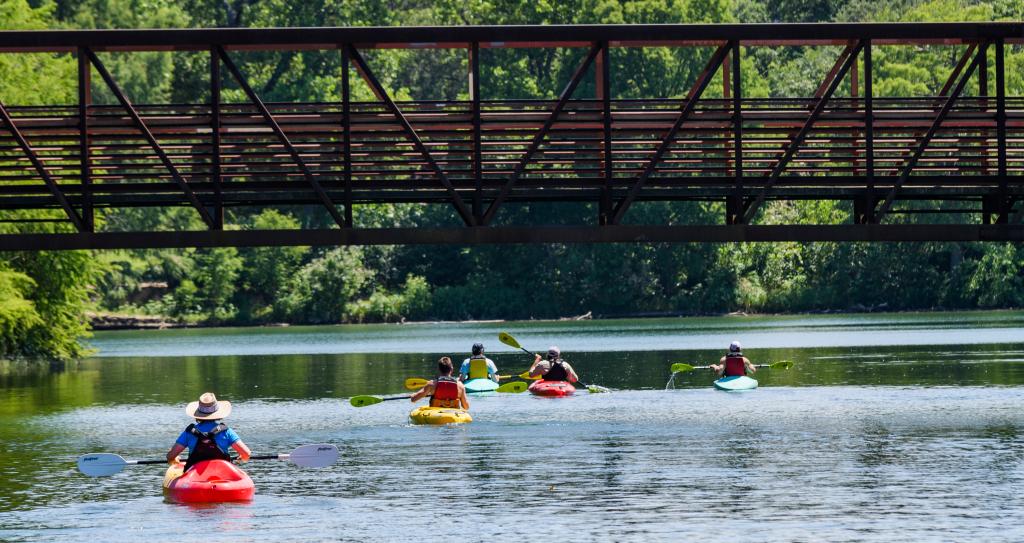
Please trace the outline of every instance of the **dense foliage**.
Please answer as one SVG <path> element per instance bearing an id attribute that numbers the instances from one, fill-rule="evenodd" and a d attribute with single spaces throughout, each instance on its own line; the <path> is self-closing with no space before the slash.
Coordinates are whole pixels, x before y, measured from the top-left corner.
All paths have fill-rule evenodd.
<path id="1" fill-rule="evenodd" d="M 175 251 L 132 251 L 22 255 L 8 255 L 0 260 L 0 354 L 26 354 L 26 338 L 48 329 L 50 345 L 36 350 L 48 356 L 75 356 L 67 341 L 82 332 L 80 312 L 90 284 L 97 309 L 158 314 L 191 321 L 252 323 L 281 321 L 315 323 L 421 319 L 545 318 L 592 312 L 596 315 L 749 311 L 795 311 L 884 307 L 892 309 L 1021 307 L 1024 303 L 1024 246 L 1009 244 L 955 243 L 899 244 L 774 243 L 764 244 L 424 247 L 198 249 Z M 483 0 L 0 0 L 0 26 L 7 28 L 154 28 L 158 27 L 602 23 L 1020 20 L 1024 5 L 1016 0 L 783 0 L 565 0 L 559 1 Z M 200 102 L 206 100 L 206 56 L 198 53 L 155 52 L 129 55 L 101 53 L 115 77 L 136 102 Z M 336 52 L 236 52 L 255 89 L 267 100 L 337 100 L 340 60 Z M 365 52 L 386 87 L 399 98 L 457 99 L 466 97 L 465 55 L 457 51 L 382 50 Z M 711 49 L 627 48 L 612 52 L 613 94 L 618 97 L 683 96 Z M 482 68 L 483 86 L 509 97 L 555 97 L 581 58 L 579 49 L 486 50 Z M 812 94 L 816 83 L 806 73 L 824 73 L 835 57 L 835 49 L 753 48 L 744 54 L 745 94 L 752 97 L 789 93 Z M 68 56 L 27 55 L 21 60 L 0 56 L 0 97 L 5 103 L 74 102 L 74 63 Z M 957 60 L 948 48 L 925 52 L 880 46 L 875 53 L 877 95 L 928 94 L 939 88 Z M 99 218 L 105 230 L 200 228 L 192 210 L 115 210 Z M 330 220 L 321 210 L 298 208 L 228 213 L 231 228 L 267 229 L 326 226 Z M 364 206 L 354 209 L 359 226 L 436 225 L 449 223 L 452 218 L 421 206 Z M 767 204 L 761 222 L 793 221 L 814 224 L 850 222 L 850 208 L 841 204 L 813 202 Z M 724 211 L 717 205 L 639 203 L 632 215 L 665 224 L 720 223 Z M 553 204 L 514 207 L 501 221 L 556 224 L 594 216 L 594 209 Z M 1009 49 L 1006 80 L 1012 94 L 1024 95 L 1024 52 Z M 244 101 L 240 88 L 227 86 L 225 101 Z M 95 100 L 109 103 L 114 99 L 94 82 Z M 373 99 L 368 89 L 353 85 L 356 99 Z M 587 79 L 576 95 L 593 95 L 592 81 Z"/>

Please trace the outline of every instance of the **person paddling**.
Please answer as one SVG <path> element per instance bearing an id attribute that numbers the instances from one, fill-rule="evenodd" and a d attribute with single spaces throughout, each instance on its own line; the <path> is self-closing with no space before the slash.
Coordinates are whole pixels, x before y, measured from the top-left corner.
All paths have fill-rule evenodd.
<path id="1" fill-rule="evenodd" d="M 217 459 L 230 461 L 229 449 L 234 448 L 242 462 L 248 461 L 251 455 L 251 451 L 233 430 L 223 423 L 222 419 L 227 418 L 231 412 L 231 402 L 218 400 L 213 392 L 208 392 L 201 395 L 198 401 L 189 403 L 185 410 L 188 416 L 194 418 L 196 422 L 188 425 L 178 438 L 167 454 L 167 463 L 174 464 L 179 462 L 178 457 L 187 447 L 189 454 L 184 467 L 185 472 L 200 461 Z"/>
<path id="2" fill-rule="evenodd" d="M 466 381 L 470 379 L 484 378 L 488 378 L 495 382 L 499 382 L 498 371 L 494 362 L 484 355 L 484 345 L 481 343 L 475 343 L 472 347 L 472 356 L 464 360 L 460 368 L 460 381 Z"/>
<path id="3" fill-rule="evenodd" d="M 468 410 L 470 406 L 464 385 L 452 376 L 453 372 L 453 365 L 450 357 L 442 357 L 438 362 L 438 371 L 440 375 L 435 379 L 427 382 L 425 386 L 411 396 L 411 401 L 415 402 L 430 394 L 430 407 L 460 408 Z"/>
<path id="4" fill-rule="evenodd" d="M 566 381 L 573 383 L 578 382 L 578 377 L 574 370 L 569 363 L 561 359 L 560 350 L 557 346 L 552 346 L 548 348 L 547 359 L 542 361 L 541 354 L 535 354 L 535 359 L 533 364 L 529 370 L 529 376 L 534 377 L 540 376 L 546 381 Z"/>
<path id="5" fill-rule="evenodd" d="M 713 364 L 708 366 L 720 376 L 730 377 L 731 376 L 744 376 L 756 372 L 755 366 L 743 355 L 741 345 L 739 341 L 733 341 L 729 346 L 729 350 L 727 354 L 721 358 L 719 364 Z"/>

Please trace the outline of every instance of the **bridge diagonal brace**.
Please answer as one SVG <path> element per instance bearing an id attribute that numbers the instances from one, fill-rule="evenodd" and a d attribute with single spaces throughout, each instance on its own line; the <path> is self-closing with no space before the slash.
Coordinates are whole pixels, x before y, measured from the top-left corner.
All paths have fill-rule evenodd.
<path id="1" fill-rule="evenodd" d="M 272 130 L 285 147 L 302 172 L 304 177 L 312 188 L 318 199 L 339 226 L 345 228 L 347 223 L 305 162 L 301 157 L 297 149 L 287 136 L 265 104 L 254 91 L 240 71 L 221 46 L 216 46 L 218 55 L 225 66 L 253 104 L 257 107 L 264 119 L 270 126 Z"/>
<path id="2" fill-rule="evenodd" d="M 955 87 L 949 95 L 926 134 L 916 148 L 908 161 L 903 167 L 899 176 L 875 213 L 875 222 L 880 222 L 884 215 L 889 212 L 900 189 L 905 183 L 945 119 L 964 89 L 968 81 L 983 59 L 987 51 L 988 43 L 981 46 L 967 70 L 960 78 Z M 973 51 L 969 48 L 965 55 L 969 55 Z"/>
<path id="3" fill-rule="evenodd" d="M 848 45 L 839 57 L 828 75 L 831 79 L 828 84 L 818 88 L 821 96 L 816 96 L 817 102 L 798 134 L 791 140 L 782 157 L 772 170 L 765 185 L 754 200 L 750 202 L 743 214 L 743 222 L 749 224 L 767 197 L 772 188 L 807 136 L 815 123 L 824 111 L 830 99 L 864 47 L 864 41 L 860 40 L 855 44 Z M 820 91 L 824 86 L 824 92 Z"/>
<path id="4" fill-rule="evenodd" d="M 625 213 L 638 196 L 644 185 L 657 168 L 658 163 L 671 146 L 679 130 L 694 111 L 697 103 L 714 75 L 719 69 L 735 44 L 731 41 L 717 48 L 709 60 L 704 69 L 690 89 L 684 101 L 673 125 L 662 140 L 655 152 L 633 184 L 627 194 L 615 207 L 611 216 L 610 224 L 619 224 Z"/>
<path id="5" fill-rule="evenodd" d="M 57 201 L 61 206 L 78 232 L 86 232 L 87 228 L 84 221 L 73 208 L 57 183 L 46 170 L 44 165 L 32 146 L 28 142 L 11 117 L 4 104 L 0 101 L 0 119 L 13 136 L 22 150 L 29 159 Z"/>
<path id="6" fill-rule="evenodd" d="M 208 228 L 215 229 L 215 222 L 213 218 L 200 201 L 191 187 L 175 166 L 140 116 L 130 101 L 117 84 L 105 66 L 90 48 L 83 48 L 90 61 L 99 73 L 108 87 L 132 119 L 135 125 L 160 159 L 191 204 L 197 211 Z"/>
<path id="7" fill-rule="evenodd" d="M 598 56 L 605 45 L 595 44 L 583 62 L 579 65 L 568 83 L 561 93 L 557 102 L 541 128 L 535 135 L 530 144 L 496 197 L 489 205 L 483 216 L 483 224 L 488 225 L 493 219 L 498 209 L 507 198 L 511 190 L 522 174 L 533 155 L 539 148 L 589 68 Z"/>
<path id="8" fill-rule="evenodd" d="M 422 155 L 429 166 L 446 190 L 453 205 L 464 222 L 468 226 L 476 226 L 476 220 L 471 210 L 459 195 L 448 177 L 426 147 L 419 135 L 401 110 L 384 88 L 356 48 L 351 45 L 346 45 L 351 59 L 356 70 L 368 85 L 377 98 L 382 101 L 398 121 L 418 152 Z"/>

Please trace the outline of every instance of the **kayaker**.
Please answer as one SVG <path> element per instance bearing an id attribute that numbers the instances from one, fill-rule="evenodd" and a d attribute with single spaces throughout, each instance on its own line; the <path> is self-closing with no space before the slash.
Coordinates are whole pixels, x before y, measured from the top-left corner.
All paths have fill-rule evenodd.
<path id="1" fill-rule="evenodd" d="M 567 381 L 571 383 L 578 381 L 577 375 L 569 363 L 561 359 L 560 350 L 557 346 L 552 346 L 548 348 L 547 359 L 543 360 L 540 354 L 535 354 L 535 361 L 528 371 L 531 377 L 541 376 L 546 381 Z"/>
<path id="2" fill-rule="evenodd" d="M 757 368 L 743 355 L 741 345 L 739 341 L 733 341 L 729 346 L 729 350 L 727 354 L 721 358 L 719 364 L 713 364 L 709 367 L 720 376 L 730 377 L 731 376 L 741 376 L 755 373 Z"/>
<path id="3" fill-rule="evenodd" d="M 201 395 L 198 401 L 189 403 L 185 410 L 187 415 L 195 419 L 195 423 L 189 424 L 178 438 L 167 454 L 167 463 L 174 464 L 179 462 L 178 457 L 186 448 L 190 451 L 184 467 L 186 471 L 199 461 L 218 459 L 230 461 L 229 449 L 234 449 L 242 462 L 248 461 L 252 452 L 233 430 L 223 423 L 222 419 L 227 418 L 231 412 L 231 402 L 218 400 L 213 392 L 208 392 Z"/>
<path id="4" fill-rule="evenodd" d="M 411 401 L 415 402 L 430 394 L 430 407 L 459 408 L 468 410 L 470 406 L 466 393 L 464 385 L 453 377 L 453 363 L 449 357 L 442 357 L 438 362 L 438 368 L 439 376 L 435 379 L 430 381 L 421 389 L 412 395 Z"/>
<path id="5" fill-rule="evenodd" d="M 466 381 L 470 379 L 484 378 L 488 378 L 495 382 L 499 382 L 498 371 L 494 362 L 484 355 L 484 345 L 481 343 L 475 343 L 472 347 L 472 356 L 464 360 L 460 368 L 460 381 Z"/>

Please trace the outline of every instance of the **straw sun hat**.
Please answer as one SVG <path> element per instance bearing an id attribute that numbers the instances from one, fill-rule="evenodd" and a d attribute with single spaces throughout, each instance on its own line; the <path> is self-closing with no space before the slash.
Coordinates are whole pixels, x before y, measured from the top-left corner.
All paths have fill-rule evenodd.
<path id="1" fill-rule="evenodd" d="M 198 401 L 189 403 L 185 409 L 187 416 L 200 420 L 217 420 L 225 418 L 229 416 L 231 412 L 231 403 L 227 401 L 218 401 L 214 393 L 208 392 L 201 395 Z"/>

